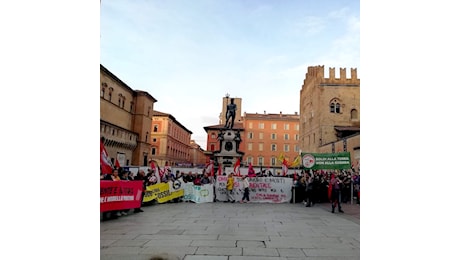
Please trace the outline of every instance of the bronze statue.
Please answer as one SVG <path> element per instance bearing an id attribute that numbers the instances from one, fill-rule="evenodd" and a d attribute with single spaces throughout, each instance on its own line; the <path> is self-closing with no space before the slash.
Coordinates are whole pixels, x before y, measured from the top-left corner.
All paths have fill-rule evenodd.
<path id="1" fill-rule="evenodd" d="M 228 129 L 233 129 L 235 117 L 237 107 L 235 103 L 234 105 L 234 98 L 231 98 L 230 102 L 231 103 L 227 105 L 226 120 L 225 127 Z"/>

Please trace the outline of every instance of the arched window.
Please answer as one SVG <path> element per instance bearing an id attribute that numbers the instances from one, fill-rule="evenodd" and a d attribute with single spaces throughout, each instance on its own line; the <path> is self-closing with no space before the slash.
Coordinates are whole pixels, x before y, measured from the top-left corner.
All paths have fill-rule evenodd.
<path id="1" fill-rule="evenodd" d="M 351 112 L 351 119 L 353 120 L 357 120 L 358 118 L 358 111 L 356 109 L 352 109 Z"/>
<path id="2" fill-rule="evenodd" d="M 340 110 L 341 106 L 338 100 L 337 99 L 333 99 L 332 101 L 331 99 L 330 106 L 330 113 L 340 113 Z"/>

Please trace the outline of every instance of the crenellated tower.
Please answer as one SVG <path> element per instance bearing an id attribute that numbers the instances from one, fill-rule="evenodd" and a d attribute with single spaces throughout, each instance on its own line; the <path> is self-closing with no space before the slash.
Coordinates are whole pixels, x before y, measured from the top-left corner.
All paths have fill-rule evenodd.
<path id="1" fill-rule="evenodd" d="M 359 131 L 360 80 L 357 75 L 357 68 L 350 68 L 350 77 L 347 78 L 347 68 L 339 68 L 339 78 L 336 77 L 336 68 L 329 66 L 329 77 L 325 79 L 324 72 L 324 65 L 309 66 L 300 92 L 300 139 L 302 151 L 318 152 L 321 146 L 334 142 L 343 138 L 354 131 Z"/>

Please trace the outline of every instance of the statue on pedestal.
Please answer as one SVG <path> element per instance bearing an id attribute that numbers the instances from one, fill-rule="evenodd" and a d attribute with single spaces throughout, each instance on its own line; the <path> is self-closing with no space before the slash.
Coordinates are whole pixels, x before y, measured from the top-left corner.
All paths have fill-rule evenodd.
<path id="1" fill-rule="evenodd" d="M 231 103 L 227 105 L 226 119 L 225 128 L 229 129 L 233 129 L 237 106 L 238 105 L 234 104 L 234 98 L 231 98 L 230 102 Z"/>

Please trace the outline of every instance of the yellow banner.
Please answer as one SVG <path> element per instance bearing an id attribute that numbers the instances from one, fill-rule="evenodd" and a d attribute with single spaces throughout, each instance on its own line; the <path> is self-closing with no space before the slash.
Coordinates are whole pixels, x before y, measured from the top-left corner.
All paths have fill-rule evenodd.
<path id="1" fill-rule="evenodd" d="M 157 200 L 158 203 L 162 203 L 166 202 L 175 198 L 182 197 L 184 196 L 184 189 L 181 189 L 174 191 L 173 190 L 170 183 L 160 183 L 152 185 L 146 187 L 146 189 L 144 197 L 143 202 L 148 202 L 153 200 Z"/>

